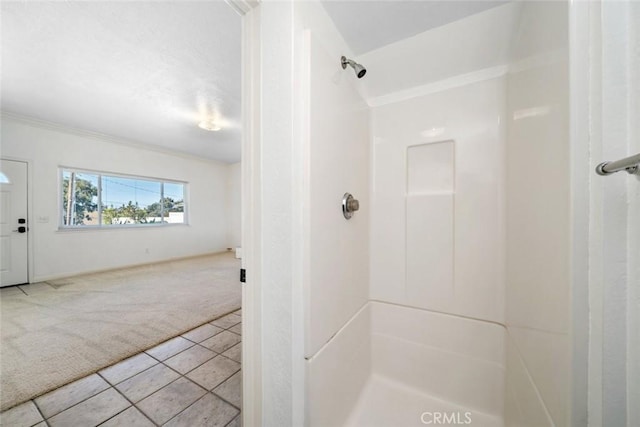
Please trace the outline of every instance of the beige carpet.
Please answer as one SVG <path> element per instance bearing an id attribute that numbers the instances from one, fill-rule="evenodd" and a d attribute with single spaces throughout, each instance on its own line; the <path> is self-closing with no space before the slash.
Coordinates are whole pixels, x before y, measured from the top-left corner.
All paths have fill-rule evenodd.
<path id="1" fill-rule="evenodd" d="M 231 253 L 220 254 L 82 276 L 22 287 L 30 295 L 25 295 L 18 288 L 2 289 L 0 296 L 1 321 L 0 372 L 0 409 L 3 410 L 87 375 L 222 315 L 241 308 L 241 286 L 238 279 L 240 264 Z"/>

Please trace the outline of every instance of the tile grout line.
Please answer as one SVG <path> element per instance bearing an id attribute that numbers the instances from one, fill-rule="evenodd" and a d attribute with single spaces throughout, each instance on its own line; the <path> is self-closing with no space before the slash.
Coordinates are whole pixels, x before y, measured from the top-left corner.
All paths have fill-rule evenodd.
<path id="1" fill-rule="evenodd" d="M 137 354 L 144 353 L 161 363 L 193 347 L 193 346 L 188 347 L 169 357 L 163 360 L 161 360 L 148 353 L 148 351 L 159 346 L 176 338 L 182 338 L 196 345 L 200 345 L 202 347 L 212 351 L 218 354 L 222 354 L 202 345 L 201 343 L 207 340 L 216 336 L 225 331 L 232 333 L 241 337 L 241 335 L 229 330 L 231 328 L 236 326 L 242 322 L 235 324 L 228 328 L 225 328 L 211 324 L 211 322 L 206 322 L 201 325 L 194 328 L 184 333 L 186 334 L 205 325 L 209 324 L 216 327 L 217 327 L 223 330 L 219 332 L 198 342 L 188 338 L 183 335 L 179 335 L 175 337 L 169 339 L 155 346 L 142 351 Z M 132 357 L 138 356 L 136 355 L 130 356 Z M 103 369 L 107 369 L 107 367 Z"/>
<path id="2" fill-rule="evenodd" d="M 31 401 L 42 418 L 43 422 L 45 422 L 46 425 L 49 426 L 49 423 L 47 422 L 47 418 L 44 417 L 44 415 L 38 405 L 36 404 L 35 399 L 31 399 Z M 40 423 L 39 421 L 38 423 L 34 424 L 34 426 Z"/>
<path id="3" fill-rule="evenodd" d="M 230 347 L 226 349 L 221 352 L 219 352 L 201 344 L 205 341 L 209 340 L 209 339 L 219 335 L 221 332 L 205 339 L 200 342 L 197 342 L 181 336 L 183 338 L 199 346 L 209 350 L 217 354 L 217 355 L 221 355 L 225 352 L 234 347 L 242 343 L 242 337 L 241 335 L 227 329 L 222 331 L 222 332 L 227 331 L 233 334 L 238 336 L 241 340 Z M 167 360 L 185 351 L 194 347 L 195 346 L 193 346 L 181 351 L 170 357 L 164 360 Z M 153 357 L 161 363 L 164 362 L 159 360 Z M 154 356 L 148 355 L 152 357 Z"/>
<path id="4" fill-rule="evenodd" d="M 55 392 L 65 387 L 90 377 L 93 375 L 98 375 L 106 383 L 108 387 L 95 393 L 60 411 L 53 414 L 46 419 L 42 413 L 43 419 L 48 420 L 65 411 L 109 389 L 110 388 L 115 388 L 115 386 L 137 375 L 150 369 L 158 364 L 157 363 L 133 375 L 113 384 L 99 373 L 100 372 L 118 364 L 130 358 L 128 358 L 92 373 L 47 392 L 30 400 L 34 403 L 39 412 L 41 412 L 36 400 L 42 397 Z M 145 352 L 141 352 L 137 354 L 130 357 L 131 358 L 137 356 Z M 2 412 L 3 413 L 19 405 L 17 405 Z"/>
<path id="5" fill-rule="evenodd" d="M 238 362 L 222 354 L 203 346 L 198 343 L 194 343 L 195 345 L 175 354 L 177 355 L 197 345 L 208 350 L 213 352 L 216 355 L 211 358 L 198 365 L 184 374 L 179 372 L 163 362 L 144 352 L 138 354 L 146 354 L 159 363 L 157 363 L 141 371 L 114 384 L 113 384 L 102 375 L 99 371 L 94 373 L 98 376 L 109 386 L 107 388 L 87 397 L 64 409 L 51 415 L 48 418 L 44 416 L 35 399 L 31 399 L 38 412 L 47 425 L 49 425 L 48 420 L 80 404 L 112 388 L 120 394 L 135 407 L 135 404 L 122 393 L 116 386 L 138 375 L 143 373 L 160 364 L 164 366 L 179 375 L 179 377 L 152 393 L 140 399 L 140 401 L 145 399 L 176 381 L 181 377 L 183 377 L 201 387 L 209 393 L 213 393 L 213 390 L 208 390 L 196 382 L 190 379 L 187 375 L 199 367 L 219 356 L 221 356 L 236 363 Z M 226 381 L 243 368 L 240 368 L 220 383 L 217 387 Z M 224 351 L 226 351 L 242 343 L 240 342 Z M 217 396 L 228 403 L 232 404 L 219 396 Z M 95 374 L 90 374 L 83 378 L 85 378 Z M 109 368 L 116 365 L 112 365 L 102 370 Z M 60 388 L 51 391 L 50 393 L 60 389 Z M 165 359 L 166 360 L 170 359 L 172 357 Z M 231 405 L 237 408 L 234 404 Z M 119 414 L 120 413 L 114 415 L 114 417 Z M 112 416 L 108 419 L 114 418 Z M 140 410 L 137 406 L 136 409 Z"/>
<path id="6" fill-rule="evenodd" d="M 115 384 L 113 384 L 98 372 L 94 373 L 104 380 L 108 387 L 102 390 L 97 393 L 87 397 L 68 407 L 61 411 L 54 414 L 47 418 L 42 413 L 34 398 L 32 401 L 41 415 L 46 424 L 49 425 L 48 420 L 82 403 L 102 393 L 107 391 L 111 388 L 113 389 L 121 395 L 133 406 L 148 418 L 144 412 L 137 407 L 136 404 L 124 395 L 116 386 L 144 372 L 145 372 L 158 365 L 162 365 L 180 376 L 158 389 L 139 400 L 141 401 L 161 390 L 173 383 L 182 377 L 192 382 L 203 389 L 208 393 L 213 393 L 213 390 L 208 390 L 186 376 L 189 373 L 216 357 L 221 356 L 238 364 L 238 362 L 212 350 L 208 349 L 209 350 L 216 354 L 216 355 L 184 374 L 182 374 L 171 367 L 153 357 L 154 356 L 148 355 L 158 362 L 152 366 L 141 371 Z M 242 369 L 240 368 L 215 387 L 217 387 L 226 381 Z M 103 423 L 120 414 L 124 410 L 119 412 L 103 422 Z M 216 394 L 216 396 L 230 404 L 235 408 L 237 407 Z M 206 347 L 202 346 L 201 347 L 206 349 Z M 192 346 L 188 348 L 194 347 Z M 180 354 L 181 352 L 176 354 Z"/>
<path id="7" fill-rule="evenodd" d="M 101 425 L 107 422 L 117 416 L 131 407 L 133 407 L 137 410 L 155 426 L 159 425 L 156 423 L 147 416 L 141 409 L 137 407 L 135 403 L 114 386 L 111 387 L 118 393 L 127 401 L 132 405 L 128 407 L 99 424 L 100 425 Z M 108 382 L 102 375 L 98 374 L 103 379 Z M 144 399 L 144 398 L 140 400 L 140 401 Z"/>
<path id="8" fill-rule="evenodd" d="M 144 353 L 156 360 L 160 363 L 164 364 L 164 360 L 159 359 L 148 353 L 148 351 L 154 348 L 162 345 L 167 342 L 179 337 L 184 339 L 190 342 L 205 348 L 217 354 L 222 354 L 202 345 L 201 343 L 207 340 L 216 336 L 225 331 L 232 333 L 241 337 L 241 334 L 229 330 L 243 322 L 241 321 L 227 328 L 211 324 L 215 321 L 219 319 L 227 316 L 231 314 L 235 314 L 238 309 L 220 316 L 213 320 L 202 324 L 193 328 L 185 333 L 166 340 L 162 342 L 157 345 L 141 351 L 140 353 L 130 356 L 134 357 L 139 354 Z M 223 330 L 199 342 L 195 341 L 183 336 L 183 335 L 208 324 L 219 328 Z M 167 360 L 193 347 L 193 345 L 169 357 L 165 360 Z M 116 364 L 108 366 L 102 369 L 103 370 L 115 365 Z M 242 319 L 242 316 L 236 314 L 238 316 Z M 240 341 L 238 344 L 242 342 Z"/>
<path id="9" fill-rule="evenodd" d="M 49 427 L 48 420 L 86 401 L 107 391 L 111 388 L 126 399 L 131 405 L 99 424 L 102 424 L 117 416 L 132 406 L 142 413 L 148 419 L 150 418 L 119 390 L 116 386 L 160 364 L 176 373 L 179 377 L 150 394 L 139 400 L 141 401 L 170 385 L 182 377 L 200 387 L 208 393 L 212 394 L 226 403 L 239 410 L 241 415 L 242 409 L 213 392 L 213 390 L 208 390 L 196 382 L 185 376 L 216 357 L 221 356 L 236 363 L 240 363 L 223 354 L 230 349 L 242 344 L 242 335 L 230 330 L 230 329 L 242 323 L 242 315 L 236 314 L 236 310 L 220 316 L 210 322 L 206 322 L 184 333 L 186 334 L 207 324 L 220 328 L 221 331 L 199 342 L 191 340 L 181 335 L 176 336 L 195 344 L 163 360 L 159 359 L 146 352 L 164 343 L 161 343 L 156 346 L 149 348 L 109 366 L 105 367 L 100 370 L 50 391 L 49 393 L 56 391 L 65 386 L 85 378 L 89 377 L 94 374 L 100 377 L 106 383 L 108 387 L 92 395 L 87 397 L 68 407 L 46 418 L 34 399 L 30 399 L 43 419 L 37 423 L 44 422 Z M 136 357 L 141 354 L 145 354 L 157 362 L 157 363 L 118 382 L 113 384 L 103 376 L 100 372 L 116 365 L 130 358 Z M 174 369 L 164 362 L 196 346 L 198 346 L 213 352 L 214 356 L 200 364 L 183 374 Z M 218 335 L 225 331 L 227 331 L 240 337 L 240 341 L 220 352 L 218 352 L 201 344 L 203 342 Z M 226 328 L 210 323 L 234 313 L 241 318 L 240 322 Z M 242 370 L 241 364 L 239 369 L 230 375 L 217 385 L 214 389 L 218 387 Z M 19 285 L 18 287 L 22 293 L 29 296 Z M 57 289 L 50 284 L 47 283 L 53 290 Z M 167 342 L 177 337 L 173 337 L 163 342 Z M 237 417 L 234 417 L 229 423 L 233 421 Z M 154 425 L 158 425 L 151 420 Z"/>
<path id="10" fill-rule="evenodd" d="M 164 423 L 165 426 L 167 424 L 184 412 L 194 405 L 202 399 L 208 394 L 211 393 L 211 392 L 207 390 L 205 394 L 197 399 L 185 408 L 184 409 L 180 411 Z"/>
<path id="11" fill-rule="evenodd" d="M 199 386 L 204 389 L 206 393 L 195 401 L 166 421 L 163 425 L 167 424 L 171 421 L 190 408 L 205 397 L 206 395 L 210 394 L 228 404 L 234 408 L 240 411 L 240 413 L 230 420 L 225 426 L 235 419 L 241 413 L 241 409 L 227 401 L 227 400 L 219 396 L 212 391 L 205 388 L 196 383 Z M 225 379 L 221 384 L 231 377 Z M 232 377 L 235 373 L 231 375 Z"/>
<path id="12" fill-rule="evenodd" d="M 233 422 L 240 417 L 241 417 L 241 413 L 239 414 L 235 417 L 228 423 L 227 423 L 225 427 L 227 427 Z"/>
<path id="13" fill-rule="evenodd" d="M 157 363 L 134 374 L 121 380 L 114 384 L 110 381 L 105 378 L 100 372 L 104 370 L 109 368 L 109 367 L 104 369 L 97 372 L 95 373 L 98 375 L 106 381 L 111 387 L 116 388 L 117 385 L 119 385 L 128 380 L 153 368 L 159 364 L 163 364 L 161 362 L 149 355 L 153 360 L 157 362 Z M 116 365 L 111 365 L 114 366 Z"/>
<path id="14" fill-rule="evenodd" d="M 237 409 L 241 411 L 242 411 L 242 409 L 229 401 L 225 398 L 221 396 L 214 392 L 215 389 L 219 387 L 227 381 L 233 376 L 237 374 L 237 373 L 242 371 L 240 369 L 227 378 L 210 391 L 209 392 L 213 394 L 220 399 Z"/>
<path id="15" fill-rule="evenodd" d="M 183 376 L 168 366 L 163 364 L 162 361 L 160 364 L 174 372 L 180 376 L 178 377 L 173 380 L 147 395 L 138 400 L 138 403 L 161 390 L 172 384 L 178 380 Z M 120 393 L 124 395 L 125 397 L 129 401 L 135 406 L 135 405 L 132 400 L 128 399 L 125 394 L 116 388 L 116 387 L 112 387 L 115 388 Z"/>
<path id="16" fill-rule="evenodd" d="M 61 411 L 54 414 L 48 418 L 46 418 L 34 400 L 31 400 L 41 416 L 43 420 L 37 422 L 34 426 L 42 422 L 49 426 L 48 420 L 82 403 L 111 389 L 113 389 L 125 399 L 130 405 L 110 417 L 99 424 L 101 425 L 116 417 L 133 406 L 137 410 L 155 426 L 161 426 L 156 423 L 130 399 L 100 374 L 95 373 L 109 385 L 109 387 L 70 406 Z M 242 413 L 242 409 L 221 396 L 214 392 L 215 388 L 219 387 L 243 369 L 241 368 L 234 372 L 217 385 L 211 390 L 209 390 L 182 374 L 161 362 L 160 364 L 177 373 L 179 377 L 139 400 L 138 403 L 147 398 L 160 391 L 182 378 L 184 378 L 204 390 L 205 394 L 169 419 L 165 424 L 183 412 L 201 399 L 207 394 L 211 394 L 238 410 Z M 136 374 L 118 383 L 119 384 L 137 375 Z M 221 354 L 213 357 L 221 356 L 231 360 L 233 360 Z M 141 373 L 151 368 L 147 368 L 139 373 Z M 230 422 L 236 418 L 235 416 Z"/>
<path id="17" fill-rule="evenodd" d="M 44 421 L 48 420 L 88 400 L 112 388 L 120 394 L 124 396 L 126 400 L 130 402 L 134 406 L 133 402 L 126 397 L 116 386 L 142 373 L 147 371 L 156 366 L 160 364 L 167 367 L 175 372 L 176 371 L 158 361 L 159 362 L 137 373 L 118 382 L 113 384 L 102 375 L 99 371 L 94 373 L 98 376 L 109 386 L 107 388 L 87 397 L 68 407 L 63 410 L 56 413 L 47 418 L 42 414 Z M 40 413 L 40 409 L 34 399 L 33 401 Z M 95 374 L 90 374 L 90 375 L 80 379 L 81 380 L 90 376 Z M 51 391 L 53 392 L 60 389 L 60 388 Z M 175 381 L 176 380 L 172 380 L 169 384 Z M 162 387 L 163 389 L 166 385 Z M 147 397 L 146 395 L 143 399 Z M 119 413 L 115 415 L 114 416 L 118 415 Z M 110 417 L 110 419 L 114 417 Z M 73 383 L 68 384 L 74 384 Z"/>
<path id="18" fill-rule="evenodd" d="M 180 377 L 169 383 L 140 400 L 141 401 L 158 392 L 181 378 L 185 378 L 186 380 L 191 382 L 197 386 L 203 389 L 206 393 L 195 401 L 166 421 L 163 425 L 166 424 L 200 400 L 208 394 L 211 394 L 228 404 L 237 409 L 241 412 L 241 408 L 239 408 L 235 405 L 213 392 L 213 389 L 209 390 L 187 376 L 187 374 L 191 372 L 217 357 L 220 356 L 237 363 L 239 363 L 225 356 L 221 353 L 218 353 L 212 350 L 200 345 L 199 343 L 195 343 L 195 345 L 199 345 L 201 347 L 210 350 L 217 355 L 211 358 L 184 374 L 182 374 L 171 367 L 167 365 L 162 361 L 159 361 L 159 363 L 173 371 L 177 373 Z M 242 366 L 236 371 L 234 372 L 217 385 L 214 389 L 220 386 L 238 372 L 242 371 Z M 176 354 L 176 355 L 181 353 L 195 346 L 192 346 Z M 141 413 L 143 411 L 136 407 Z M 234 417 L 230 422 L 236 418 Z M 168 358 L 164 360 L 168 360 Z M 132 403 L 132 405 L 136 405 Z"/>
<path id="19" fill-rule="evenodd" d="M 169 366 L 162 362 L 159 362 L 162 364 L 173 370 L 186 379 L 192 382 L 206 391 L 205 395 L 204 395 L 173 416 L 173 417 L 166 421 L 163 425 L 168 423 L 175 418 L 199 401 L 208 394 L 210 394 L 228 404 L 239 411 L 238 415 L 230 420 L 225 426 L 232 422 L 238 416 L 240 416 L 242 409 L 238 407 L 221 396 L 215 393 L 213 390 L 221 385 L 242 370 L 242 366 L 236 371 L 234 372 L 218 384 L 213 389 L 209 390 L 187 376 L 188 373 L 190 373 L 201 366 L 219 356 L 223 357 L 236 363 L 239 363 L 234 360 L 220 353 L 215 352 L 215 351 L 203 346 L 198 343 L 194 344 L 198 345 L 215 353 L 217 355 L 206 361 L 184 374 L 181 374 Z M 234 346 L 242 343 L 242 341 L 238 342 Z M 210 337 L 205 339 L 206 340 L 212 337 Z M 193 348 L 193 346 L 188 348 Z M 194 341 L 188 340 L 192 342 Z M 182 351 L 186 351 L 186 349 Z"/>
<path id="20" fill-rule="evenodd" d="M 197 369 L 206 363 L 221 355 L 221 354 L 214 351 L 203 346 L 198 346 L 200 347 L 210 351 L 215 354 L 214 355 L 214 356 L 208 359 L 189 370 L 183 374 L 178 371 L 167 364 L 162 362 L 161 363 L 176 372 L 180 375 L 186 377 L 187 375 L 188 374 Z M 191 347 L 189 348 L 194 348 L 195 346 Z"/>
<path id="21" fill-rule="evenodd" d="M 212 390 L 207 389 L 195 381 L 187 377 L 186 374 L 182 374 L 162 362 L 159 363 L 177 373 L 179 377 L 150 394 L 139 400 L 138 403 L 157 393 L 182 378 L 190 382 L 205 391 L 205 394 L 204 394 L 172 417 L 164 423 L 162 425 L 166 424 L 200 400 L 208 394 L 213 394 L 236 409 L 240 409 L 226 400 L 216 394 L 214 394 Z M 150 418 L 129 399 L 123 394 L 123 396 L 128 401 L 147 418 Z M 217 387 L 226 381 L 242 369 L 241 368 L 232 374 L 220 383 Z M 151 421 L 155 426 L 161 426 L 152 420 Z M 205 363 L 213 359 L 213 358 L 197 366 L 200 367 Z M 193 372 L 197 367 L 188 372 Z M 216 353 L 216 357 L 222 355 Z M 115 389 L 121 394 L 122 394 L 119 390 Z"/>
<path id="22" fill-rule="evenodd" d="M 224 329 L 220 332 L 218 332 L 218 333 L 206 338 L 199 342 L 192 340 L 181 335 L 180 337 L 181 337 L 189 341 L 195 343 L 193 344 L 201 345 L 201 342 L 203 342 L 207 340 L 216 336 L 225 331 Z"/>
<path id="23" fill-rule="evenodd" d="M 145 396 L 138 401 L 138 403 L 144 400 L 169 386 L 182 378 L 183 378 L 191 382 L 197 386 L 201 388 L 207 392 L 204 394 L 211 392 L 196 382 L 187 377 L 174 369 L 167 365 L 162 362 L 158 362 L 160 364 L 174 372 L 179 375 L 179 377 L 166 384 L 148 395 Z M 123 393 L 116 389 L 119 393 L 123 395 L 134 407 L 144 414 L 144 413 L 141 409 L 137 407 L 135 403 L 126 397 Z M 208 361 L 213 359 L 213 358 L 208 360 Z M 154 421 L 154 424 L 159 425 L 155 423 Z M 201 366 L 200 364 L 198 367 Z M 198 398 L 196 401 L 199 400 Z M 213 356 L 216 357 L 218 356 Z"/>
<path id="24" fill-rule="evenodd" d="M 185 375 L 187 374 L 182 374 L 175 369 L 165 363 L 166 361 L 187 351 L 197 346 L 201 347 L 210 351 L 216 355 L 211 358 L 207 360 L 207 361 L 221 354 L 198 343 L 188 340 L 195 344 L 163 360 L 161 360 L 145 352 L 144 353 L 161 364 L 171 369 L 177 373 L 181 375 Z M 138 374 L 136 374 L 131 377 L 127 378 L 127 379 L 131 378 Z M 199 365 L 198 367 L 205 363 L 206 361 Z M 187 372 L 191 372 L 194 368 Z M 143 372 L 145 371 L 140 371 Z"/>
<path id="25" fill-rule="evenodd" d="M 170 366 L 165 364 L 166 363 L 160 362 L 160 363 L 171 370 L 175 372 L 179 375 L 194 383 L 208 391 L 209 391 L 198 383 L 187 376 L 190 373 L 199 368 L 203 365 L 214 359 L 219 356 L 225 358 L 234 362 L 240 363 L 222 354 L 209 349 L 217 355 L 207 360 L 196 367 L 190 370 L 186 374 L 182 374 Z M 239 371 L 236 371 L 220 383 L 224 382 L 233 375 Z M 243 368 L 241 367 L 238 369 L 240 370 Z M 202 347 L 206 349 L 203 345 Z"/>
<path id="26" fill-rule="evenodd" d="M 164 361 L 169 359 L 193 347 L 191 346 L 182 350 L 166 359 L 162 360 L 148 353 L 148 351 L 172 340 L 179 337 L 214 352 L 218 355 L 222 355 L 216 351 L 202 345 L 201 343 L 225 331 L 228 331 L 241 337 L 241 335 L 229 330 L 231 328 L 241 323 L 241 321 L 233 325 L 228 328 L 224 328 L 220 326 L 214 325 L 210 323 L 227 316 L 241 309 L 238 309 L 222 315 L 210 321 L 206 322 L 187 331 L 183 334 L 186 334 L 196 329 L 208 324 L 222 329 L 223 330 L 199 342 L 194 341 L 183 336 L 182 334 L 168 339 L 154 346 L 141 351 L 138 353 L 104 368 L 102 370 L 112 367 L 123 361 L 143 353 L 160 363 L 164 364 Z M 133 378 L 136 374 L 128 378 Z M 241 315 L 238 316 L 242 319 Z M 122 382 L 127 379 L 120 381 Z M 110 384 L 112 383 L 106 381 Z"/>
<path id="27" fill-rule="evenodd" d="M 111 388 L 115 389 L 115 387 L 111 386 L 111 384 L 107 382 L 107 384 L 110 386 L 100 391 L 99 392 L 84 399 L 68 407 L 61 411 L 54 414 L 47 418 L 43 417 L 47 424 L 47 425 L 51 424 L 48 421 L 53 418 L 72 408 L 73 408 L 85 402 L 90 399 L 99 395 L 107 391 Z"/>
<path id="28" fill-rule="evenodd" d="M 102 393 L 106 391 L 110 388 L 115 388 L 109 382 L 105 380 L 108 387 L 95 393 L 58 412 L 55 413 L 48 417 L 46 417 L 41 413 L 45 421 L 49 420 L 54 417 L 64 412 L 69 409 L 74 407 Z M 40 413 L 41 411 L 36 401 L 36 399 L 44 396 L 47 394 L 52 393 L 67 385 L 72 384 L 77 381 L 79 381 L 89 377 L 94 374 L 90 374 L 73 382 L 66 384 L 66 385 L 37 397 L 38 398 L 32 400 Z M 95 374 L 98 375 L 97 372 Z"/>

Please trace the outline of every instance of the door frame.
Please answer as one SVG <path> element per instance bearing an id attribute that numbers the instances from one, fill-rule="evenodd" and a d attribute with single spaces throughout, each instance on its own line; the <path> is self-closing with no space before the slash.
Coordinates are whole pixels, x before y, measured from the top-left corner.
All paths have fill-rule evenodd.
<path id="1" fill-rule="evenodd" d="M 304 101 L 299 95 L 307 89 L 300 80 L 302 63 L 300 55 L 302 29 L 293 1 L 225 0 L 242 10 L 242 166 L 242 226 L 243 266 L 246 270 L 246 282 L 243 286 L 243 342 L 242 357 L 243 379 L 243 426 L 282 425 L 305 425 L 305 387 L 304 328 L 305 320 L 303 288 L 304 276 L 304 186 L 305 157 L 300 145 L 304 135 L 302 120 Z"/>
<path id="2" fill-rule="evenodd" d="M 28 227 L 27 240 L 27 283 L 31 283 L 31 281 L 34 276 L 33 232 L 33 220 L 34 220 L 32 211 L 33 201 L 33 190 L 32 186 L 33 180 L 32 174 L 33 174 L 32 160 L 18 157 L 1 155 L 0 159 L 3 160 L 25 163 L 27 167 L 27 223 Z"/>
<path id="3" fill-rule="evenodd" d="M 590 120 L 589 95 L 590 75 L 584 71 L 590 69 L 589 2 L 569 2 L 569 73 L 570 98 L 569 139 L 571 226 L 571 274 L 571 348 L 570 421 L 572 426 L 582 426 L 588 424 L 588 394 L 589 382 L 588 375 L 589 353 L 589 318 L 590 314 L 589 299 L 589 223 L 590 205 L 589 184 L 593 170 L 590 166 L 589 135 Z"/>
<path id="4" fill-rule="evenodd" d="M 260 166 L 261 162 L 260 153 L 260 79 L 260 13 L 258 1 L 244 0 L 226 0 L 242 16 L 241 67 L 241 75 L 242 97 L 241 102 L 242 118 L 241 167 L 241 228 L 242 268 L 248 271 L 246 282 L 242 284 L 242 403 L 242 426 L 260 426 L 262 422 L 262 382 L 261 327 L 260 247 Z"/>
<path id="5" fill-rule="evenodd" d="M 628 97 L 640 86 L 636 84 L 640 63 L 628 54 L 640 31 L 633 17 L 640 13 L 630 2 L 610 3 L 599 0 L 591 2 L 570 1 L 570 64 L 571 106 L 570 131 L 572 251 L 572 359 L 571 426 L 621 424 L 636 425 L 640 417 L 640 409 L 631 403 L 640 393 L 639 381 L 640 371 L 630 361 L 637 360 L 640 350 L 637 338 L 639 310 L 630 302 L 639 292 L 632 280 L 638 280 L 639 267 L 632 265 L 632 254 L 639 246 L 631 225 L 632 212 L 638 212 L 637 200 L 632 193 L 640 183 L 639 179 L 622 172 L 609 177 L 596 176 L 595 167 L 602 161 L 618 159 L 637 152 L 640 147 L 628 119 L 637 116 L 639 103 L 632 103 L 617 94 L 618 88 L 625 88 Z M 610 65 L 626 71 L 622 78 L 605 72 Z M 607 32 L 606 24 L 617 27 L 615 33 Z M 626 127 L 618 125 L 627 119 Z M 624 346 L 626 353 L 618 350 Z M 608 14 L 607 22 L 602 14 Z M 622 289 L 627 293 L 616 293 Z"/>

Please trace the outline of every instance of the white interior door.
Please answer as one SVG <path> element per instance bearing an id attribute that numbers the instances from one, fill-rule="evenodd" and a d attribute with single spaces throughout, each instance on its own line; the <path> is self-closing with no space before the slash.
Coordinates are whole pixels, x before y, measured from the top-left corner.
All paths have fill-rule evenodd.
<path id="1" fill-rule="evenodd" d="M 27 203 L 27 162 L 13 161 L 1 159 L 0 195 L 0 287 L 28 283 L 28 244 Z"/>

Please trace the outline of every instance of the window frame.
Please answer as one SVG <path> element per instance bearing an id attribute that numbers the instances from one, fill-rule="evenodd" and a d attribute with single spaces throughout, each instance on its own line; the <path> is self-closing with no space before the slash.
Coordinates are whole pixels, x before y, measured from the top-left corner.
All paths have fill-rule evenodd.
<path id="1" fill-rule="evenodd" d="M 74 167 L 58 166 L 58 186 L 57 190 L 58 200 L 58 231 L 95 230 L 125 229 L 128 228 L 151 228 L 158 227 L 189 226 L 189 211 L 188 207 L 191 203 L 188 201 L 189 187 L 189 183 L 186 181 L 137 175 L 94 170 Z M 102 177 L 108 177 L 130 179 L 159 183 L 161 190 L 161 198 L 164 198 L 164 184 L 166 183 L 183 185 L 183 223 L 167 223 L 163 222 L 142 224 L 108 224 L 106 225 L 102 223 Z M 68 225 L 64 224 L 64 209 L 63 196 L 64 172 L 81 173 L 95 175 L 98 177 L 98 186 L 97 201 L 98 223 L 90 225 Z M 162 216 L 164 213 L 164 204 L 161 211 Z"/>

